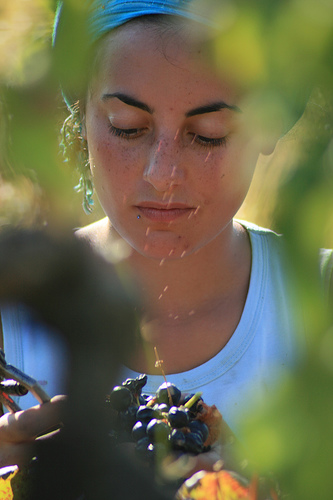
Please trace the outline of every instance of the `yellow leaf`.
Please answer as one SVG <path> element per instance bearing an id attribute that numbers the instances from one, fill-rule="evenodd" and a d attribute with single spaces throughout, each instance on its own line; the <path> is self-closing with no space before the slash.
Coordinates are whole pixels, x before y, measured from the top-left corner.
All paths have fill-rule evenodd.
<path id="1" fill-rule="evenodd" d="M 11 469 L 12 471 L 11 473 L 4 473 L 4 469 L 2 469 L 2 477 L 0 477 L 0 496 L 1 500 L 13 500 L 13 492 L 12 490 L 11 481 L 14 477 L 18 471 L 17 467 L 13 470 L 13 468 L 11 467 L 7 469 Z"/>

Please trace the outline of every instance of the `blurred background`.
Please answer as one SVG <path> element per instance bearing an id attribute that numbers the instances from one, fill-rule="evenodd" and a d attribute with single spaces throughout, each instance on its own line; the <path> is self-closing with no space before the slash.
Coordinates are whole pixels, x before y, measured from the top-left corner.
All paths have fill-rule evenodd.
<path id="1" fill-rule="evenodd" d="M 333 247 L 333 2 L 329 0 L 232 0 L 211 2 L 223 31 L 214 44 L 213 51 L 217 63 L 248 84 L 253 105 L 256 109 L 253 128 L 259 135 L 263 117 L 273 134 L 277 122 L 284 122 L 285 130 L 274 152 L 268 157 L 261 157 L 248 196 L 237 216 L 283 233 L 286 238 L 291 266 L 297 274 L 301 300 L 305 303 L 308 351 L 296 374 L 286 380 L 282 390 L 244 422 L 244 431 L 259 471 L 264 473 L 272 471 L 279 477 L 283 488 L 290 493 L 290 498 L 302 500 L 309 499 L 331 500 L 333 496 L 332 458 L 333 440 L 333 297 L 330 307 L 323 298 L 318 277 L 318 250 Z M 59 147 L 59 131 L 68 113 L 59 89 L 59 78 L 74 61 L 60 62 L 51 49 L 52 31 L 56 2 L 51 0 L 1 0 L 0 7 L 0 229 L 8 226 L 42 228 L 46 226 L 58 230 L 78 227 L 92 222 L 104 216 L 96 199 L 93 214 L 87 215 L 83 212 L 81 195 L 72 192 L 79 178 L 74 166 L 65 161 Z M 73 32 L 67 42 L 78 48 L 76 75 L 80 75 L 79 47 L 84 45 L 83 33 L 75 31 L 75 18 L 82 13 L 82 0 L 66 0 L 73 23 Z"/>

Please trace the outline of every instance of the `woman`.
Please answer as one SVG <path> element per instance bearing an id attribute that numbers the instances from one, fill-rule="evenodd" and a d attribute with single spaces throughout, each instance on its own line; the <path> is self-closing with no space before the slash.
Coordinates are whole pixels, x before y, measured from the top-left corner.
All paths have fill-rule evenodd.
<path id="1" fill-rule="evenodd" d="M 205 27 L 207 21 L 195 10 L 195 3 L 174 1 L 128 2 L 94 2 L 89 23 L 95 51 L 90 80 L 86 92 L 72 110 L 80 115 L 81 143 L 89 155 L 89 165 L 81 185 L 87 188 L 85 198 L 89 205 L 91 182 L 106 214 L 104 219 L 78 231 L 78 236 L 89 241 L 94 248 L 105 253 L 116 244 L 125 245 L 128 251 L 124 263 L 137 284 L 142 303 L 139 313 L 140 329 L 133 357 L 125 362 L 120 379 L 142 373 L 149 374 L 146 392 L 154 392 L 163 379 L 155 365 L 154 346 L 157 349 L 169 381 L 189 393 L 202 390 L 206 403 L 217 405 L 230 427 L 237 432 L 239 420 L 249 408 L 251 400 L 261 399 L 274 387 L 282 372 L 293 365 L 296 356 L 294 319 L 291 313 L 286 269 L 283 260 L 280 237 L 271 231 L 233 219 L 246 195 L 259 154 L 271 152 L 275 145 L 271 138 L 253 136 L 247 90 L 220 69 L 208 63 Z M 14 428 L 21 422 L 25 430 L 24 439 L 36 435 L 36 429 L 45 428 L 56 421 L 51 406 L 57 407 L 62 401 L 5 418 L 16 421 L 6 429 L 2 427 L 3 442 L 13 439 L 16 450 L 22 440 Z"/>

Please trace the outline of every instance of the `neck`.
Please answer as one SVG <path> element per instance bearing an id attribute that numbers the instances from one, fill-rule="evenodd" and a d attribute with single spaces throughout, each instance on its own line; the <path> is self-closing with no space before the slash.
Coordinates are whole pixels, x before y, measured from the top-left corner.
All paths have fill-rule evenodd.
<path id="1" fill-rule="evenodd" d="M 240 319 L 247 295 L 251 264 L 251 253 L 247 231 L 237 223 L 229 226 L 211 242 L 199 251 L 180 259 L 160 261 L 146 257 L 134 251 L 122 262 L 136 282 L 141 302 L 140 338 L 134 350 L 134 357 L 129 363 L 130 367 L 140 372 L 155 373 L 154 365 L 154 347 L 156 346 L 169 374 L 187 370 L 204 362 L 219 352 L 228 341 L 235 330 Z M 110 230 L 107 236 L 104 241 L 110 240 Z"/>
<path id="2" fill-rule="evenodd" d="M 224 232 L 203 248 L 187 257 L 173 260 L 171 259 L 162 261 L 153 259 L 149 259 L 134 251 L 128 259 L 129 266 L 141 287 L 142 294 L 145 298 L 146 309 L 157 314 L 173 313 L 177 314 L 189 313 L 192 309 L 199 310 L 207 302 L 212 303 L 215 298 L 229 294 L 233 283 L 237 278 L 239 268 L 244 262 L 245 266 L 248 262 L 249 248 L 246 232 L 237 223 L 225 229 Z"/>

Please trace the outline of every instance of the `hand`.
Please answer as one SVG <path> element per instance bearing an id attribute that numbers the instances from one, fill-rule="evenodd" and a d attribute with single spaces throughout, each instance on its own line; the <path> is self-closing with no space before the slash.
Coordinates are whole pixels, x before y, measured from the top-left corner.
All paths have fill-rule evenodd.
<path id="1" fill-rule="evenodd" d="M 209 451 L 195 455 L 191 455 L 189 463 L 191 466 L 186 474 L 186 478 L 201 470 L 210 471 L 216 471 L 220 470 L 225 467 L 225 459 L 224 461 L 222 446 L 218 444 L 214 444 Z"/>
<path id="2" fill-rule="evenodd" d="M 24 466 L 32 457 L 33 448 L 32 444 L 39 436 L 44 435 L 61 423 L 62 416 L 66 398 L 65 396 L 55 396 L 50 402 L 35 406 L 26 410 L 13 413 L 6 413 L 0 419 L 0 467 L 12 465 Z"/>

